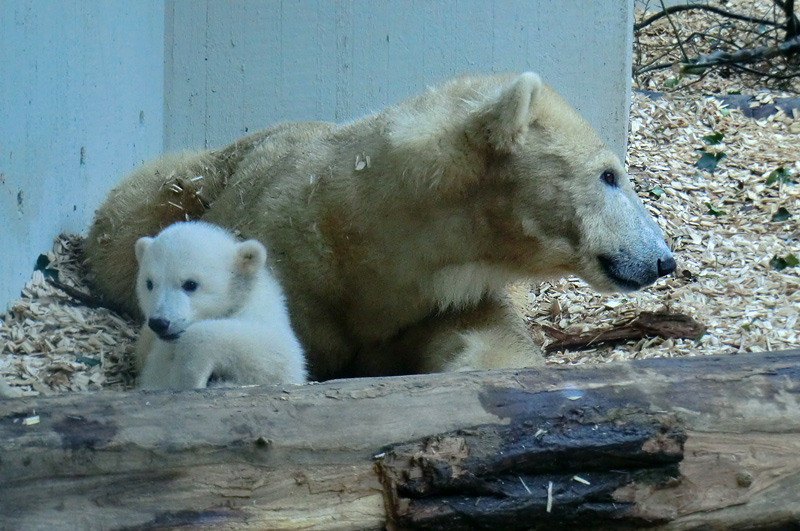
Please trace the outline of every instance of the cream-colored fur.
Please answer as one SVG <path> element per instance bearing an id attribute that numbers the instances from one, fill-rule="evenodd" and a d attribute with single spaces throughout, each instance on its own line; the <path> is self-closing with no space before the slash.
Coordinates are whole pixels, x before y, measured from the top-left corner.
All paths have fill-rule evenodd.
<path id="1" fill-rule="evenodd" d="M 146 163 L 109 191 L 107 198 L 96 212 L 86 240 L 84 252 L 90 269 L 96 273 L 93 279 L 95 286 L 108 302 L 124 312 L 140 317 L 133 285 L 136 269 L 134 245 L 141 236 L 154 236 L 172 223 L 199 219 L 224 189 L 244 157 L 250 153 L 255 145 L 260 145 L 265 156 L 273 155 L 266 146 L 274 145 L 276 157 L 297 142 L 303 141 L 317 131 L 327 129 L 327 125 L 312 123 L 286 123 L 239 139 L 223 149 L 214 151 L 171 153 Z"/>
<path id="2" fill-rule="evenodd" d="M 195 155 L 198 160 L 209 160 L 234 151 L 230 166 L 215 166 L 208 184 L 210 209 L 199 217 L 265 243 L 273 267 L 285 291 L 293 326 L 308 356 L 314 378 L 539 365 L 543 361 L 524 324 L 507 303 L 503 285 L 518 279 L 542 279 L 577 274 L 602 291 L 638 289 L 674 269 L 674 262 L 658 230 L 630 186 L 620 162 L 579 115 L 533 73 L 456 79 L 383 111 L 348 124 L 286 124 L 252 136 L 222 150 Z M 87 252 L 97 283 L 114 302 L 123 303 L 130 298 L 133 274 L 128 263 L 130 250 L 115 242 L 145 235 L 142 222 L 125 222 L 135 212 L 156 224 L 142 209 L 160 201 L 157 173 L 190 174 L 191 161 L 175 163 L 165 159 L 120 183 L 100 210 L 89 236 L 96 242 Z M 146 200 L 133 191 L 147 187 Z"/>
<path id="3" fill-rule="evenodd" d="M 266 252 L 261 243 L 253 240 L 237 243 L 234 238 L 217 227 L 201 222 L 173 224 L 154 238 L 144 237 L 138 240 L 135 248 L 139 269 L 136 289 L 142 312 L 146 320 L 137 347 L 141 367 L 139 386 L 150 389 L 182 389 L 207 387 L 210 380 L 225 384 L 302 383 L 306 378 L 305 363 L 301 347 L 291 329 L 281 289 L 266 267 Z"/>

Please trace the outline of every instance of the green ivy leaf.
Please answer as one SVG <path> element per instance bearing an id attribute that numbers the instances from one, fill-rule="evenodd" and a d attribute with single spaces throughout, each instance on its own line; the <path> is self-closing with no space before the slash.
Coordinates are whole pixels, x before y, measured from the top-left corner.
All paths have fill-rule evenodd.
<path id="1" fill-rule="evenodd" d="M 770 261 L 770 265 L 774 270 L 780 271 L 788 267 L 794 267 L 800 264 L 800 260 L 790 253 L 784 257 L 780 257 L 776 254 Z"/>
<path id="2" fill-rule="evenodd" d="M 90 367 L 96 366 L 101 364 L 101 360 L 80 355 L 76 355 L 76 362 L 82 363 Z"/>
<path id="3" fill-rule="evenodd" d="M 34 270 L 39 271 L 45 269 L 49 265 L 50 261 L 49 257 L 45 254 L 40 254 L 37 259 L 35 265 Z"/>
<path id="4" fill-rule="evenodd" d="M 789 182 L 789 177 L 790 173 L 784 167 L 779 167 L 771 172 L 768 177 L 766 181 L 766 185 L 770 185 L 776 182 L 787 183 Z"/>
<path id="5" fill-rule="evenodd" d="M 726 154 L 721 152 L 719 153 L 712 153 L 701 151 L 701 155 L 700 159 L 696 162 L 696 166 L 698 169 L 707 171 L 712 174 L 713 174 L 716 169 L 719 162 L 726 157 Z"/>
<path id="6" fill-rule="evenodd" d="M 679 78 L 674 78 L 674 77 L 666 80 L 662 85 L 666 88 L 674 88 L 679 82 Z"/>
<path id="7" fill-rule="evenodd" d="M 780 222 L 788 220 L 792 216 L 787 209 L 783 207 L 781 207 L 772 215 L 771 220 L 773 222 Z"/>
<path id="8" fill-rule="evenodd" d="M 657 199 L 661 197 L 664 193 L 663 188 L 662 190 L 659 186 L 655 186 L 649 190 L 649 194 L 652 196 Z"/>
<path id="9" fill-rule="evenodd" d="M 714 134 L 710 135 L 703 136 L 702 139 L 707 145 L 715 145 L 719 144 L 724 137 L 724 133 L 716 132 Z"/>
<path id="10" fill-rule="evenodd" d="M 46 254 L 40 254 L 38 257 L 34 267 L 34 271 L 41 271 L 45 278 L 52 278 L 55 280 L 59 280 L 59 271 L 56 269 L 46 267 L 50 264 L 50 260 Z"/>
<path id="11" fill-rule="evenodd" d="M 710 202 L 706 202 L 704 203 L 708 210 L 708 214 L 718 217 L 726 214 L 727 213 L 723 210 L 715 208 Z"/>

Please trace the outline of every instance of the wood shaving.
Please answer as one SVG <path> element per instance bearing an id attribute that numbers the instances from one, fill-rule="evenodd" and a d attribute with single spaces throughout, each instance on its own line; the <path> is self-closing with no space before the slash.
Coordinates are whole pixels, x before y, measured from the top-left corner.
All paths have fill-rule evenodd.
<path id="1" fill-rule="evenodd" d="M 35 425 L 40 423 L 40 418 L 37 414 L 36 416 L 33 416 L 25 418 L 21 423 L 25 426 L 30 426 Z"/>
<path id="2" fill-rule="evenodd" d="M 753 104 L 771 104 L 787 94 L 751 87 L 742 76 L 725 79 L 715 73 L 679 92 L 665 93 L 656 98 L 637 92 L 632 98 L 627 166 L 634 186 L 664 232 L 678 262 L 678 271 L 642 292 L 622 295 L 599 295 L 576 277 L 538 284 L 522 283 L 511 286 L 512 297 L 526 319 L 537 342 L 546 343 L 543 325 L 574 333 L 627 323 L 643 312 L 669 311 L 687 314 L 707 326 L 707 333 L 698 340 L 646 338 L 630 343 L 575 352 L 561 351 L 548 356 L 549 363 L 559 365 L 660 357 L 756 352 L 800 347 L 800 265 L 777 271 L 769 263 L 774 256 L 800 255 L 800 186 L 782 182 L 765 184 L 771 172 L 783 167 L 796 183 L 800 178 L 800 112 L 782 110 L 761 119 L 747 118 L 740 109 L 730 109 L 714 95 L 733 90 L 754 96 Z M 0 375 L 16 394 L 27 396 L 72 391 L 130 389 L 133 384 L 133 344 L 138 326 L 106 309 L 94 309 L 77 305 L 46 283 L 42 271 L 35 271 L 18 298 L 0 318 Z M 81 237 L 62 235 L 55 239 L 48 268 L 59 272 L 60 281 L 87 292 L 85 271 L 81 265 Z M 727 154 L 713 174 L 695 168 L 699 148 Z M 639 40 L 671 38 L 664 21 L 647 29 Z M 725 134 L 720 145 L 707 146 L 701 138 L 718 132 Z M 778 223 L 770 219 L 782 207 L 792 216 Z M 371 160 L 364 154 L 355 163 L 367 169 Z M 658 77 L 672 74 L 655 72 L 648 78 L 659 87 Z M 707 203 L 726 213 L 718 216 L 711 215 Z M 702 21 L 706 15 L 692 15 Z"/>
<path id="3" fill-rule="evenodd" d="M 134 322 L 125 319 L 104 308 L 95 309 L 72 304 L 70 299 L 47 283 L 43 271 L 34 271 L 31 279 L 22 290 L 21 297 L 10 305 L 10 310 L 0 315 L 0 374 L 19 396 L 32 396 L 70 391 L 85 391 L 106 389 L 117 390 L 130 389 L 133 385 L 133 345 L 138 328 Z M 53 248 L 48 254 L 47 273 L 57 272 L 61 282 L 86 292 L 86 272 L 80 262 L 82 238 L 63 235 L 55 239 Z"/>

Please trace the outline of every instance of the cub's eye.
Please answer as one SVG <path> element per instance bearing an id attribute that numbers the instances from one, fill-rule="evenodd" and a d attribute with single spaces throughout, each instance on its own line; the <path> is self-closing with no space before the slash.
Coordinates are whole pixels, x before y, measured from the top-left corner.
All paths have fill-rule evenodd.
<path id="1" fill-rule="evenodd" d="M 618 187 L 617 177 L 616 173 L 610 170 L 605 170 L 601 175 L 601 179 L 608 185 L 614 187 Z"/>
<path id="2" fill-rule="evenodd" d="M 152 291 L 153 289 L 153 284 L 152 280 L 148 279 L 146 282 L 146 288 L 148 291 Z"/>
<path id="3" fill-rule="evenodd" d="M 198 284 L 196 281 L 192 280 L 185 280 L 182 285 L 182 289 L 187 292 L 193 292 L 198 288 Z"/>

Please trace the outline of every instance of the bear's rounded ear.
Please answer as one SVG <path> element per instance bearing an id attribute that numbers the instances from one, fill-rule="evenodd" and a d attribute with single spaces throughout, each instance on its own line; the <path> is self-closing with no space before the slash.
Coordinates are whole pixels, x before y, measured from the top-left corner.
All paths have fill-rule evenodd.
<path id="1" fill-rule="evenodd" d="M 255 240 L 247 240 L 237 244 L 235 259 L 235 268 L 238 273 L 248 275 L 253 274 L 266 265 L 266 250 L 262 244 Z"/>
<path id="2" fill-rule="evenodd" d="M 479 126 L 482 130 L 483 136 L 491 147 L 498 152 L 510 152 L 515 145 L 522 141 L 534 117 L 535 106 L 542 87 L 542 82 L 539 76 L 532 72 L 525 72 L 503 87 L 496 96 L 487 100 L 479 112 L 480 122 Z"/>
<path id="3" fill-rule="evenodd" d="M 150 237 L 141 237 L 135 244 L 135 254 L 137 262 L 141 263 L 142 258 L 146 250 L 152 243 L 154 239 Z"/>

